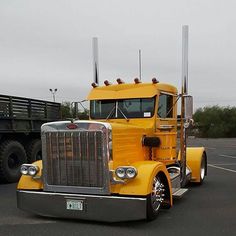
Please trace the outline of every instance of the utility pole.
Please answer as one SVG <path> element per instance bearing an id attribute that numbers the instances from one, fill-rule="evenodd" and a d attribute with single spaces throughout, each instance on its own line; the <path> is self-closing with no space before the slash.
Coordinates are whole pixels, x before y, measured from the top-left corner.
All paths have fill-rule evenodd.
<path id="1" fill-rule="evenodd" d="M 53 98 L 53 102 L 55 102 L 56 98 L 55 100 L 55 95 L 58 90 L 56 89 L 58 88 L 52 89 L 50 88 L 49 90 L 52 94 Z"/>

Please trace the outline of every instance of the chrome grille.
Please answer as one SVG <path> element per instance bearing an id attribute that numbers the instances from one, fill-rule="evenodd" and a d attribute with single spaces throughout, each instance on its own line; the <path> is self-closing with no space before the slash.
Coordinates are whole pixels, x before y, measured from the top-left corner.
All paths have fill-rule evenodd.
<path id="1" fill-rule="evenodd" d="M 99 193 L 103 194 L 108 192 L 108 184 L 107 180 L 108 172 L 108 148 L 106 135 L 102 130 L 71 131 L 67 131 L 58 131 L 46 132 L 43 136 L 45 146 L 44 148 L 44 172 L 46 183 L 44 190 L 53 191 L 87 193 Z"/>

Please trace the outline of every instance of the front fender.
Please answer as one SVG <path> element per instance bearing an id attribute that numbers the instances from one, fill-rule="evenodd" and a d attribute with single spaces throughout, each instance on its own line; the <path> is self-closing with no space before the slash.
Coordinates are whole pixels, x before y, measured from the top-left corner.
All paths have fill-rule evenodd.
<path id="1" fill-rule="evenodd" d="M 138 174 L 135 179 L 131 180 L 129 180 L 126 184 L 115 186 L 116 190 L 117 193 L 121 195 L 128 195 L 145 196 L 149 195 L 151 193 L 153 181 L 154 177 L 159 173 L 160 173 L 165 176 L 168 186 L 170 193 L 170 202 L 172 206 L 171 188 L 171 184 L 168 172 L 165 165 L 164 164 L 160 162 L 150 161 L 141 161 L 139 162 L 132 163 L 132 167 L 133 166 L 137 169 L 138 173 Z"/>
<path id="2" fill-rule="evenodd" d="M 24 175 L 22 175 L 18 183 L 17 188 L 17 189 L 26 190 L 39 190 L 43 189 L 43 184 L 41 179 L 34 179 L 30 176 Z M 39 174 L 38 172 L 37 176 L 42 176 L 42 160 L 40 160 L 33 163 L 33 164 L 39 167 Z"/>
<path id="3" fill-rule="evenodd" d="M 206 155 L 205 148 L 203 147 L 189 147 L 191 148 L 187 148 L 186 153 L 186 161 L 189 168 L 190 166 L 190 168 L 192 172 L 191 182 L 194 182 L 199 183 L 200 181 L 201 164 L 203 155 L 205 153 Z"/>

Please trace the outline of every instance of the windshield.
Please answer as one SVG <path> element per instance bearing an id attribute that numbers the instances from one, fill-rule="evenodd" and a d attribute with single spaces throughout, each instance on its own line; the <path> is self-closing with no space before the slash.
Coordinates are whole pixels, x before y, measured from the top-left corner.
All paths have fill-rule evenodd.
<path id="1" fill-rule="evenodd" d="M 102 119 L 129 118 L 148 118 L 152 117 L 154 113 L 155 103 L 155 97 L 151 98 L 144 98 L 130 99 L 108 100 L 92 100 L 90 104 L 90 117 L 93 119 Z"/>

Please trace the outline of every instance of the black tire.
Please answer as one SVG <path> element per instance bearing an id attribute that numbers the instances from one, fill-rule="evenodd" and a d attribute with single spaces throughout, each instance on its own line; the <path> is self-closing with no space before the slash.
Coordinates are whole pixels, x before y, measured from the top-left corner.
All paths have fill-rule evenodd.
<path id="1" fill-rule="evenodd" d="M 156 219 L 160 210 L 163 206 L 165 199 L 165 194 L 168 187 L 164 185 L 164 182 L 160 175 L 157 175 L 153 180 L 153 185 L 152 192 L 151 194 L 147 196 L 147 220 L 151 221 L 152 220 Z M 154 189 L 155 188 L 160 190 L 157 192 L 155 197 Z M 156 188 L 155 186 L 156 184 Z"/>
<path id="2" fill-rule="evenodd" d="M 20 142 L 15 141 L 8 140 L 3 142 L 0 146 L 0 182 L 5 183 L 10 183 L 17 182 L 19 179 L 21 175 L 20 173 L 20 169 L 21 165 L 27 162 L 27 158 L 26 153 L 23 146 L 19 143 Z"/>
<path id="3" fill-rule="evenodd" d="M 42 158 L 42 144 L 40 139 L 36 139 L 32 141 L 31 141 L 26 148 L 27 155 L 28 159 L 28 163 L 32 163 L 38 160 L 41 160 Z"/>

